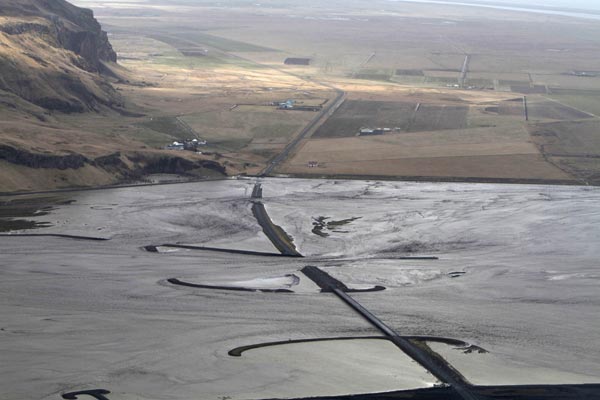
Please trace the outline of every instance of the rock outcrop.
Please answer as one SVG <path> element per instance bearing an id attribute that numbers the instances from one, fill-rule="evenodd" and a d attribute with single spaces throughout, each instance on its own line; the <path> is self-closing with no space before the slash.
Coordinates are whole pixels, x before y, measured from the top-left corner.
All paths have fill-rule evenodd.
<path id="1" fill-rule="evenodd" d="M 201 176 L 207 172 L 216 173 L 226 177 L 226 168 L 219 163 L 211 160 L 192 160 L 177 156 L 171 155 L 142 153 L 122 154 L 118 152 L 92 159 L 75 153 L 61 155 L 37 153 L 5 145 L 0 145 L 0 161 L 6 161 L 12 164 L 33 169 L 79 170 L 85 167 L 91 167 L 96 168 L 115 176 L 115 182 L 137 181 L 149 174 L 176 174 L 186 176 Z"/>
<path id="2" fill-rule="evenodd" d="M 25 166 L 31 168 L 54 168 L 62 170 L 69 169 L 76 169 L 81 168 L 90 160 L 78 154 L 70 154 L 62 156 L 56 155 L 50 155 L 30 152 L 5 145 L 0 145 L 0 160 L 5 160 L 13 164 Z"/>
<path id="3" fill-rule="evenodd" d="M 95 19 L 91 10 L 76 7 L 64 0 L 0 0 L 0 90 L 15 94 L 23 99 L 46 109 L 64 112 L 81 112 L 98 109 L 103 106 L 117 108 L 123 106 L 120 97 L 102 73 L 108 69 L 107 65 L 116 62 L 117 56 L 109 42 L 107 35 Z"/>

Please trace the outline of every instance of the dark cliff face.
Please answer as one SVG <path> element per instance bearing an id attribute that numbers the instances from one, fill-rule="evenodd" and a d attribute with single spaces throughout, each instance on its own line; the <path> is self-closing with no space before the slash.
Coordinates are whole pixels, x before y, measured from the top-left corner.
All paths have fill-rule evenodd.
<path id="1" fill-rule="evenodd" d="M 194 175 L 192 171 L 211 171 L 226 176 L 226 170 L 224 166 L 217 162 L 209 160 L 190 160 L 176 156 L 168 155 L 157 155 L 137 153 L 124 155 L 118 152 L 92 159 L 76 153 L 61 155 L 43 154 L 32 152 L 6 145 L 0 145 L 0 159 L 16 165 L 37 169 L 78 170 L 86 166 L 97 168 L 113 174 L 121 180 L 133 180 L 142 178 L 148 174 L 162 173 L 186 175 Z M 128 160 L 132 166 L 127 165 L 123 160 Z"/>
<path id="2" fill-rule="evenodd" d="M 48 20 L 59 45 L 83 57 L 94 71 L 99 71 L 100 61 L 116 62 L 117 56 L 109 42 L 106 32 L 102 31 L 101 27 L 95 18 L 91 10 L 77 7 L 64 0 L 0 0 L 0 15 L 19 17 L 40 17 Z M 13 33 L 23 33 L 29 28 L 40 28 L 32 26 L 35 24 L 24 24 L 23 27 L 13 27 Z"/>
<path id="3" fill-rule="evenodd" d="M 5 160 L 14 164 L 26 166 L 32 168 L 56 168 L 61 170 L 68 169 L 75 169 L 82 168 L 89 160 L 81 155 L 73 154 L 62 156 L 42 154 L 31 153 L 23 150 L 19 150 L 10 146 L 0 145 L 0 160 Z"/>
<path id="4" fill-rule="evenodd" d="M 100 104 L 111 107 L 121 105 L 120 97 L 101 74 L 105 69 L 103 64 L 116 62 L 117 56 L 109 42 L 107 35 L 102 29 L 90 10 L 77 7 L 64 0 L 0 0 L 0 16 L 8 17 L 0 21 L 0 43 L 8 43 L 8 46 L 0 47 L 0 89 L 13 93 L 32 103 L 47 109 L 65 112 L 80 112 L 97 109 Z"/>

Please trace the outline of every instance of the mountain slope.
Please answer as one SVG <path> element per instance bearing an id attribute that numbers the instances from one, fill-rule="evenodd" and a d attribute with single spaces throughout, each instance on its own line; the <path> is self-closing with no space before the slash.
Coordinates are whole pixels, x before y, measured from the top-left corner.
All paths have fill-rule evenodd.
<path id="1" fill-rule="evenodd" d="M 64 112 L 81 112 L 98 109 L 103 106 L 117 108 L 122 105 L 121 98 L 102 74 L 109 69 L 105 65 L 116 62 L 116 55 L 109 42 L 107 36 L 93 16 L 92 11 L 74 6 L 63 0 L 0 0 L 0 90 L 13 94 L 29 102 L 46 109 Z"/>

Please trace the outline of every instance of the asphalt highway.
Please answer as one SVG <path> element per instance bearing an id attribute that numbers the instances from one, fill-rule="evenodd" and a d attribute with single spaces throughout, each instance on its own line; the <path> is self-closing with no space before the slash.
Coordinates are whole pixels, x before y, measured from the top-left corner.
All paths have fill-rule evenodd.
<path id="1" fill-rule="evenodd" d="M 335 99 L 328 105 L 307 125 L 303 129 L 291 142 L 286 145 L 282 152 L 269 161 L 269 163 L 266 168 L 257 175 L 260 177 L 269 176 L 295 149 L 302 140 L 306 138 L 309 133 L 325 118 L 327 118 L 333 114 L 337 108 L 346 100 L 346 92 L 336 89 L 337 95 Z"/>

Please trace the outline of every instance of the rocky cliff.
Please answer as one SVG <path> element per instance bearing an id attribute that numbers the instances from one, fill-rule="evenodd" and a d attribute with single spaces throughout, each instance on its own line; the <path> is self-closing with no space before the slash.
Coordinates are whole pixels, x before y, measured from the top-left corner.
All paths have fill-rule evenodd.
<path id="1" fill-rule="evenodd" d="M 117 152 L 108 155 L 92 158 L 77 153 L 65 154 L 45 154 L 32 152 L 6 145 L 0 145 L 0 194 L 5 192 L 45 190 L 70 187 L 83 187 L 119 184 L 144 181 L 146 176 L 150 174 L 175 174 L 185 177 L 197 179 L 209 177 L 227 176 L 226 168 L 218 162 L 204 159 L 189 159 L 172 154 L 141 152 L 133 152 L 124 154 Z"/>
<path id="2" fill-rule="evenodd" d="M 0 91 L 11 93 L 29 102 L 46 109 L 64 112 L 81 112 L 98 109 L 104 106 L 114 108 L 120 107 L 122 102 L 118 94 L 102 74 L 108 70 L 107 65 L 116 62 L 116 54 L 109 43 L 107 35 L 95 19 L 91 10 L 77 7 L 63 0 L 0 0 Z"/>

